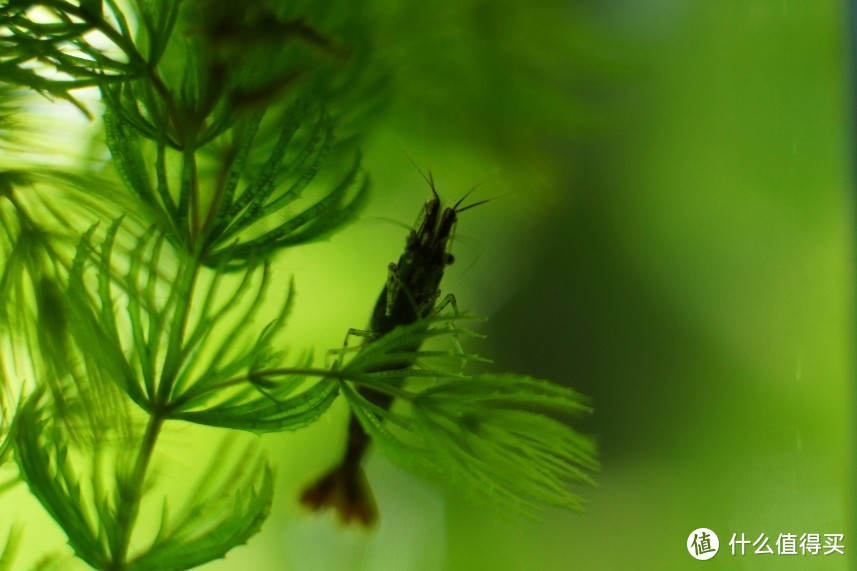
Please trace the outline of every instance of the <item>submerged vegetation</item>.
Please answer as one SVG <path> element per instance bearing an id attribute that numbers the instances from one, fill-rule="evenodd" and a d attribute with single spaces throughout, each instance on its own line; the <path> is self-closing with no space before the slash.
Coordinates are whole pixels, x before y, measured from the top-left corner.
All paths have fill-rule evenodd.
<path id="1" fill-rule="evenodd" d="M 588 483 L 595 464 L 592 442 L 569 427 L 566 419 L 589 411 L 582 397 L 569 389 L 517 374 L 467 373 L 466 363 L 486 360 L 466 351 L 468 314 L 434 308 L 440 276 L 427 280 L 430 292 L 413 292 L 408 281 L 388 281 L 384 291 L 398 290 L 399 307 L 367 300 L 367 313 L 402 311 L 418 303 L 409 317 L 368 335 L 356 350 L 341 350 L 331 368 L 288 353 L 281 339 L 300 279 L 272 275 L 271 263 L 285 251 L 338 233 L 368 200 L 369 178 L 361 166 L 360 143 L 390 92 L 389 69 L 374 56 L 368 7 L 300 2 L 196 0 L 15 0 L 0 2 L 0 126 L 5 156 L 0 167 L 0 371 L 4 380 L 1 459 L 18 464 L 18 477 L 63 531 L 75 556 L 96 570 L 186 570 L 220 558 L 258 533 L 274 503 L 274 466 L 255 445 L 241 453 L 222 453 L 202 481 L 185 484 L 196 492 L 180 506 L 153 491 L 155 458 L 164 425 L 183 422 L 260 434 L 297 430 L 314 423 L 343 395 L 363 431 L 391 457 L 411 469 L 439 477 L 494 502 L 527 512 L 544 504 L 580 508 L 569 483 Z M 69 103 L 99 126 L 98 135 L 57 162 L 50 140 L 40 149 L 25 146 L 33 91 L 58 104 Z M 145 529 L 139 514 L 153 504 L 161 510 L 156 527 Z M 10 568 L 19 531 L 10 534 L 0 567 Z M 271 295 L 280 309 L 269 312 Z"/>

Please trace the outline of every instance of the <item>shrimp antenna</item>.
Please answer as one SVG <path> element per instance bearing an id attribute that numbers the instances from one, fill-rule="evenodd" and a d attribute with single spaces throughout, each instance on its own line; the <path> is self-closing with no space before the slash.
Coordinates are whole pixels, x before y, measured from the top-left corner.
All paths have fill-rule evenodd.
<path id="1" fill-rule="evenodd" d="M 400 148 L 407 158 L 429 186 L 435 198 L 439 200 L 440 198 L 436 190 L 436 186 L 434 181 L 432 172 L 429 169 L 428 174 L 424 173 L 417 163 L 400 142 L 399 144 Z M 481 200 L 461 208 L 462 203 L 477 189 L 479 185 L 475 185 L 456 202 L 452 209 L 457 213 L 460 213 L 494 200 L 494 198 Z"/>
<path id="2" fill-rule="evenodd" d="M 408 159 L 409 161 L 430 187 L 433 193 L 436 197 L 438 196 L 435 187 L 435 185 L 431 171 L 428 171 L 428 176 L 425 174 L 413 158 L 404 147 L 400 142 L 399 145 L 402 151 Z"/>
<path id="3" fill-rule="evenodd" d="M 428 175 L 427 179 L 424 174 L 423 177 L 429 185 L 435 199 L 439 201 L 440 198 L 436 190 L 435 184 L 433 179 L 433 175 L 431 171 L 428 171 Z"/>
<path id="4" fill-rule="evenodd" d="M 484 199 L 468 205 L 461 208 L 461 204 L 477 189 L 478 185 L 476 185 L 468 191 L 454 204 L 453 209 L 458 214 L 491 201 L 492 199 Z"/>

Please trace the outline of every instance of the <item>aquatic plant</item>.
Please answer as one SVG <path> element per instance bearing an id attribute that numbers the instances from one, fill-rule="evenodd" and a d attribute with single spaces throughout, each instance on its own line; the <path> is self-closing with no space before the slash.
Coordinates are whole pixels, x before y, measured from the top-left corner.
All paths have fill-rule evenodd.
<path id="1" fill-rule="evenodd" d="M 14 458 L 20 479 L 65 533 L 74 555 L 94 569 L 110 571 L 190 569 L 223 556 L 258 533 L 274 503 L 274 467 L 256 445 L 234 454 L 225 446 L 183 505 L 176 506 L 153 487 L 157 449 L 164 425 L 183 422 L 257 434 L 298 430 L 315 422 L 343 395 L 363 432 L 402 465 L 463 487 L 488 500 L 528 512 L 544 504 L 580 508 L 581 502 L 568 484 L 589 482 L 595 465 L 593 443 L 570 427 L 566 419 L 589 411 L 582 397 L 570 389 L 517 374 L 467 373 L 466 364 L 486 359 L 466 352 L 468 314 L 434 307 L 440 278 L 427 280 L 433 302 L 386 328 L 371 328 L 357 347 L 337 349 L 331 367 L 288 353 L 281 336 L 294 302 L 295 284 L 272 274 L 271 263 L 286 251 L 340 232 L 368 200 L 370 184 L 361 164 L 360 143 L 386 99 L 390 71 L 373 58 L 372 23 L 366 7 L 303 2 L 155 0 L 11 0 L 0 5 L 0 80 L 3 84 L 2 138 L 8 152 L 0 168 L 0 321 L 2 325 L 3 435 L 0 459 Z M 43 149 L 26 147 L 28 91 L 73 106 L 100 127 L 86 153 L 46 141 Z M 425 293 L 393 272 L 383 291 L 396 287 L 403 305 L 379 304 L 373 312 L 401 312 Z M 140 522 L 142 510 L 160 505 L 158 524 L 149 530 Z M 1 564 L 10 566 L 19 532 L 10 534 Z M 448 258 L 416 264 L 446 266 Z M 277 311 L 270 313 L 270 296 L 276 297 Z M 54 153 L 75 155 L 59 162 Z M 372 395 L 386 395 L 383 406 Z"/>

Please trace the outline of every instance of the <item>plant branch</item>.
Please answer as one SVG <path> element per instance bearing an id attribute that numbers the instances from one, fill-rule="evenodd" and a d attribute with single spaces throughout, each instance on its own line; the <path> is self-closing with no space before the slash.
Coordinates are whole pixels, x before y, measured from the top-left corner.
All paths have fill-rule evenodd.
<path id="1" fill-rule="evenodd" d="M 168 403 L 179 372 L 183 363 L 184 345 L 184 339 L 189 318 L 192 297 L 199 271 L 199 260 L 194 256 L 189 263 L 185 265 L 175 285 L 178 298 L 176 311 L 174 315 L 159 385 L 155 397 L 155 402 L 152 403 L 157 411 L 162 411 Z"/>
<path id="2" fill-rule="evenodd" d="M 342 382 L 349 381 L 375 391 L 391 395 L 409 402 L 413 402 L 417 395 L 412 392 L 383 383 L 373 382 L 370 377 L 345 373 L 341 370 L 296 367 L 294 368 L 276 368 L 250 372 L 195 390 L 191 389 L 170 403 L 168 409 L 170 411 L 178 411 L 199 400 L 206 395 L 243 384 L 273 377 L 286 376 L 302 376 L 335 379 Z"/>
<path id="3" fill-rule="evenodd" d="M 111 552 L 112 559 L 108 571 L 123 571 L 126 567 L 128 552 L 133 531 L 137 518 L 144 489 L 145 480 L 154 450 L 164 419 L 160 414 L 153 414 L 149 419 L 147 426 L 129 481 L 119 483 L 118 490 L 119 496 L 115 519 L 118 532 L 112 539 Z"/>

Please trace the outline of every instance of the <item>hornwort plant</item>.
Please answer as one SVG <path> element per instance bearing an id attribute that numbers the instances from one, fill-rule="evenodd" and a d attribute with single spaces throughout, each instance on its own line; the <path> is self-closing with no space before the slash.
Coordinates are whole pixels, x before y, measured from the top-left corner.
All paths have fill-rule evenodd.
<path id="1" fill-rule="evenodd" d="M 221 557 L 259 532 L 274 502 L 273 467 L 255 447 L 214 464 L 183 506 L 174 507 L 152 489 L 159 438 L 168 423 L 190 423 L 258 434 L 298 430 L 318 420 L 341 394 L 351 407 L 350 443 L 338 467 L 307 488 L 303 501 L 316 507 L 335 506 L 343 519 L 371 524 L 377 515 L 359 464 L 370 439 L 404 466 L 458 485 L 490 501 L 528 512 L 543 504 L 580 508 L 569 483 L 588 483 L 595 465 L 593 443 L 569 427 L 565 418 L 589 411 L 581 396 L 567 388 L 515 374 L 466 373 L 466 363 L 485 360 L 462 350 L 459 341 L 472 335 L 458 311 L 441 310 L 440 285 L 461 203 L 443 209 L 435 189 L 373 307 L 369 299 L 370 327 L 359 346 L 337 350 L 332 366 L 316 366 L 309 357 L 289 362 L 280 336 L 293 303 L 293 286 L 272 275 L 271 262 L 287 250 L 339 232 L 367 200 L 369 184 L 360 162 L 359 143 L 389 89 L 386 69 L 372 58 L 371 22 L 357 3 L 189 0 L 6 0 L 0 4 L 0 125 L 4 155 L 0 168 L 0 301 L 3 432 L 0 460 L 14 459 L 20 480 L 64 532 L 75 556 L 96 570 L 113 571 L 190 569 Z M 52 164 L 51 145 L 26 145 L 32 91 L 58 104 L 70 103 L 102 128 L 83 159 Z M 278 311 L 261 328 L 254 325 L 269 289 L 283 291 Z M 140 513 L 153 504 L 162 508 L 157 526 L 147 530 Z M 7 540 L 0 568 L 10 568 L 19 534 L 14 531 Z"/>

